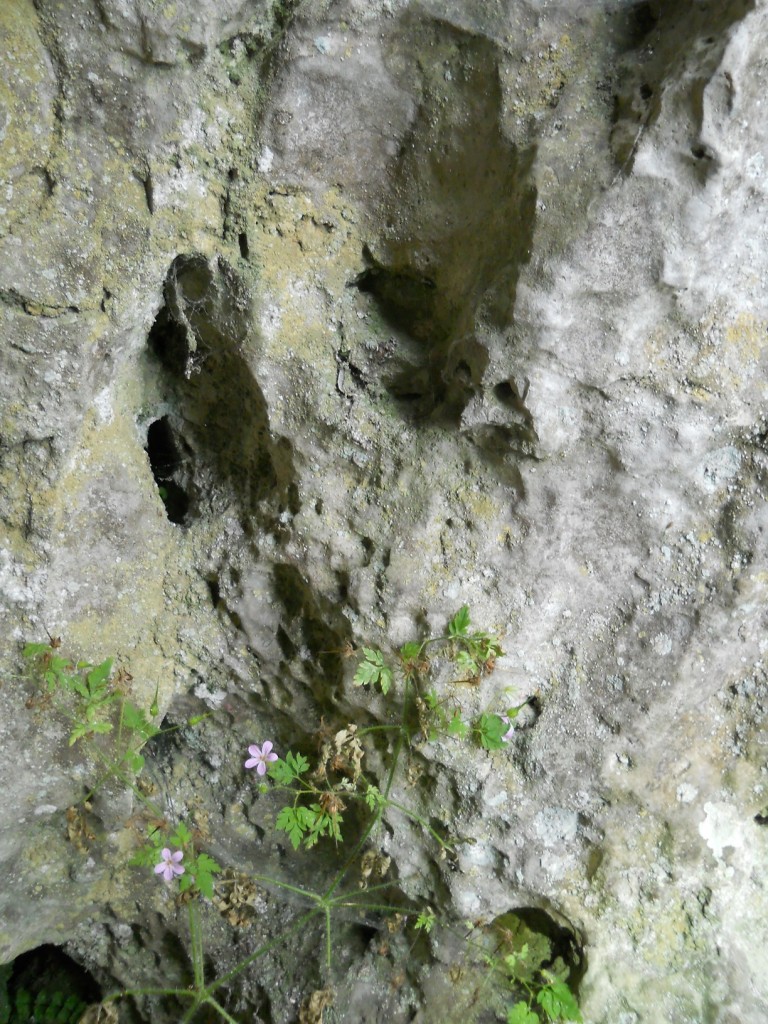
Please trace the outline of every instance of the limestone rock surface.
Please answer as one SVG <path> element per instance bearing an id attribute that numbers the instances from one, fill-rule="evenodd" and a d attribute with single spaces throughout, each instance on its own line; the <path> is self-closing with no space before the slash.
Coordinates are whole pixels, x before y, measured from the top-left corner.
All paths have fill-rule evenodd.
<path id="1" fill-rule="evenodd" d="M 0 614 L 5 640 L 0 658 L 0 963 L 48 942 L 63 946 L 105 989 L 188 985 L 186 916 L 151 872 L 131 867 L 138 800 L 120 780 L 107 779 L 89 802 L 88 836 L 74 834 L 66 815 L 100 776 L 99 760 L 68 743 L 71 723 L 41 695 L 20 654 L 24 643 L 60 636 L 67 651 L 95 663 L 111 655 L 130 673 L 133 699 L 175 729 L 148 744 L 143 780 L 168 817 L 191 821 L 203 847 L 231 872 L 225 913 L 206 907 L 206 961 L 218 977 L 297 918 L 292 900 L 246 882 L 255 871 L 313 887 L 334 876 L 334 844 L 297 856 L 274 826 L 274 808 L 242 768 L 247 746 L 271 736 L 278 750 L 308 746 L 321 726 L 392 722 L 388 702 L 352 685 L 356 650 L 439 634 L 460 606 L 503 637 L 504 655 L 479 685 L 445 689 L 466 718 L 533 698 L 536 710 L 502 750 L 416 740 L 402 757 L 403 788 L 422 821 L 464 840 L 445 858 L 420 823 L 391 810 L 374 842 L 403 901 L 436 911 L 436 929 L 413 946 L 376 915 L 338 920 L 334 969 L 325 972 L 322 927 L 310 926 L 226 990 L 234 1019 L 441 1023 L 503 1019 L 468 967 L 461 927 L 518 910 L 568 937 L 579 960 L 571 979 L 589 1024 L 762 1024 L 768 1017 L 768 419 L 768 7 L 763 0 L 215 0 L 5 0 L 0 10 Z M 124 1020 L 178 1020 L 167 1005 L 145 997 L 120 1004 Z M 369 755 L 371 773 L 383 784 L 387 758 L 381 744 Z"/>

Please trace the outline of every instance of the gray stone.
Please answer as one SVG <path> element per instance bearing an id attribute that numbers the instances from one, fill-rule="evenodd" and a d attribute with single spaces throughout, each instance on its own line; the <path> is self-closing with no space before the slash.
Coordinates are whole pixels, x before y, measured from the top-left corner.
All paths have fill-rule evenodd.
<path id="1" fill-rule="evenodd" d="M 65 816 L 99 775 L 97 755 L 69 745 L 67 719 L 41 696 L 19 653 L 24 642 L 62 636 L 65 651 L 95 663 L 112 654 L 131 674 L 132 699 L 179 729 L 149 744 L 143 779 L 163 814 L 191 822 L 204 849 L 237 875 L 272 874 L 315 889 L 334 875 L 334 845 L 296 857 L 274 825 L 275 806 L 242 770 L 248 744 L 271 737 L 279 750 L 311 743 L 317 728 L 392 722 L 392 703 L 351 684 L 357 661 L 342 654 L 365 643 L 391 650 L 444 624 L 465 603 L 476 625 L 502 633 L 505 655 L 478 688 L 435 684 L 467 717 L 536 699 L 506 748 L 491 752 L 442 740 L 411 745 L 395 790 L 431 827 L 465 839 L 449 858 L 419 824 L 393 808 L 371 846 L 389 857 L 398 897 L 439 916 L 431 936 L 391 935 L 378 917 L 337 921 L 334 971 L 324 972 L 322 929 L 311 926 L 248 973 L 230 995 L 231 1013 L 291 1022 L 310 993 L 332 984 L 336 1000 L 325 1021 L 485 1020 L 472 1001 L 481 981 L 464 940 L 467 920 L 491 922 L 511 910 L 538 912 L 571 933 L 586 955 L 578 996 L 588 1022 L 761 1023 L 766 1019 L 766 730 L 766 492 L 767 245 L 766 8 L 749 0 L 629 3 L 397 0 L 282 3 L 194 0 L 15 0 L 0 7 L 0 324 L 0 618 L 7 640 L 1 658 L 0 962 L 48 941 L 66 945 L 108 989 L 187 984 L 187 918 L 149 871 L 130 867 L 141 806 L 114 782 L 92 799 L 85 853 Z M 271 889 L 254 896 L 247 928 L 207 906 L 202 914 L 208 960 L 218 976 L 295 920 L 297 905 Z M 173 1020 L 175 1010 L 143 998 L 124 1019 Z M 366 754 L 372 778 L 386 779 L 384 746 Z"/>

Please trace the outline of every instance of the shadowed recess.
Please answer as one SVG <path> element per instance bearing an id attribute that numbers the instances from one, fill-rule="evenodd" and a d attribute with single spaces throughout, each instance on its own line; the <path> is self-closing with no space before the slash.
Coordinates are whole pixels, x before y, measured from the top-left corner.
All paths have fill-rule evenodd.
<path id="1" fill-rule="evenodd" d="M 221 258 L 209 261 L 199 254 L 177 256 L 168 273 L 164 288 L 164 302 L 149 333 L 148 348 L 156 360 L 172 409 L 151 425 L 146 446 L 155 479 L 167 493 L 164 499 L 171 522 L 186 522 L 203 507 L 217 514 L 234 505 L 246 522 L 269 500 L 271 516 L 277 517 L 282 511 L 298 512 L 298 499 L 294 480 L 292 447 L 287 439 L 272 437 L 265 398 L 246 358 L 244 346 L 250 329 L 250 299 L 242 282 L 233 269 Z M 184 495 L 190 504 L 184 508 Z"/>
<path id="2" fill-rule="evenodd" d="M 502 95 L 499 80 L 499 51 L 492 41 L 466 33 L 438 20 L 414 19 L 408 30 L 418 34 L 430 48 L 430 68 L 420 68 L 422 101 L 393 173 L 391 191 L 381 210 L 382 231 L 363 250 L 364 267 L 352 283 L 362 292 L 372 295 L 393 333 L 395 348 L 384 371 L 384 382 L 405 415 L 457 425 L 468 402 L 479 390 L 490 358 L 481 338 L 483 324 L 499 329 L 510 323 L 519 273 L 528 258 L 535 215 L 535 192 L 531 172 L 534 150 L 519 151 L 502 133 Z M 453 101 L 444 104 L 445 80 L 450 77 Z"/>

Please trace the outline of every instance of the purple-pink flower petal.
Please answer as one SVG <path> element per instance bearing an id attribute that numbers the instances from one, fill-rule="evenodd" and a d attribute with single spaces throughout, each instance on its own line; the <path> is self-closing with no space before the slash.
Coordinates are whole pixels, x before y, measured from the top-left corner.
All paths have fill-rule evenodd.
<path id="1" fill-rule="evenodd" d="M 251 757 L 246 760 L 244 764 L 245 768 L 249 769 L 255 767 L 257 774 L 263 776 L 267 770 L 267 764 L 278 760 L 278 755 L 272 750 L 273 744 L 270 740 L 265 740 L 261 747 L 255 744 L 248 747 L 248 751 Z"/>
<path id="2" fill-rule="evenodd" d="M 176 851 L 172 853 L 169 848 L 163 848 L 161 852 L 161 862 L 154 867 L 154 872 L 162 875 L 165 882 L 171 882 L 175 876 L 184 874 L 185 869 L 180 863 L 183 857 L 183 851 Z"/>

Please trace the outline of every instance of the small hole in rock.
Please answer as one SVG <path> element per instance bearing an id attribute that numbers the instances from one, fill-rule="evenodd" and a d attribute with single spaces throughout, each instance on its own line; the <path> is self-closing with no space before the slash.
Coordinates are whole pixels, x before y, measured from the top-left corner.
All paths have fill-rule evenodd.
<path id="1" fill-rule="evenodd" d="M 249 246 L 247 234 L 245 231 L 238 234 L 238 240 L 241 257 L 248 260 L 249 254 Z"/>
<path id="2" fill-rule="evenodd" d="M 145 450 L 149 458 L 151 470 L 156 483 L 169 521 L 179 525 L 184 523 L 190 506 L 189 497 L 184 489 L 173 476 L 183 467 L 183 461 L 167 416 L 150 423 L 147 434 L 147 443 Z"/>
<path id="3" fill-rule="evenodd" d="M 217 609 L 220 599 L 220 586 L 216 577 L 209 577 L 206 581 L 211 599 L 212 605 L 214 609 Z"/>

